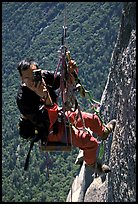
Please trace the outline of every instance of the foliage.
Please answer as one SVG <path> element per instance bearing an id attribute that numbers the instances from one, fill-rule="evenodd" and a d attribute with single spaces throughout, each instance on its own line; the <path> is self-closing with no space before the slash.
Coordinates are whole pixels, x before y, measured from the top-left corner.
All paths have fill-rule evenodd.
<path id="1" fill-rule="evenodd" d="M 73 148 L 72 153 L 49 153 L 53 162 L 49 172 L 49 179 L 46 167 L 46 153 L 40 153 L 36 144 L 31 154 L 30 166 L 27 172 L 23 171 L 24 162 L 30 145 L 20 139 L 18 133 L 18 128 L 19 111 L 16 104 L 16 96 L 19 83 L 19 76 L 16 67 L 18 62 L 24 58 L 33 57 L 39 64 L 42 69 L 55 70 L 58 62 L 58 51 L 61 45 L 62 29 L 64 22 L 64 16 L 66 12 L 67 33 L 66 44 L 71 52 L 71 56 L 76 60 L 79 68 L 79 76 L 83 85 L 87 90 L 91 90 L 92 94 L 95 99 L 100 100 L 107 78 L 109 70 L 111 54 L 113 50 L 116 40 L 121 16 L 122 2 L 59 2 L 2 2 L 2 198 L 3 202 L 65 202 L 69 190 L 74 176 L 77 174 L 78 167 L 73 164 L 78 152 L 78 148 Z M 84 101 L 80 99 L 82 109 L 89 110 Z"/>

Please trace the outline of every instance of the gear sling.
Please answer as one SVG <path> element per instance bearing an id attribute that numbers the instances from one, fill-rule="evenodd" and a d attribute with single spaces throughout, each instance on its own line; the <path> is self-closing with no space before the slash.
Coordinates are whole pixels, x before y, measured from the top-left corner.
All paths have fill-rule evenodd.
<path id="1" fill-rule="evenodd" d="M 54 75 L 55 78 L 57 73 L 57 72 L 61 64 L 61 68 L 60 73 L 61 74 L 60 81 L 60 89 L 62 105 L 62 109 L 58 110 L 58 106 L 55 104 L 54 103 L 54 107 L 44 107 L 47 109 L 50 121 L 50 128 L 52 128 L 52 126 L 57 119 L 58 132 L 59 131 L 62 129 L 64 129 L 65 130 L 64 131 L 60 133 L 60 143 L 59 141 L 59 137 L 57 142 L 52 142 L 48 141 L 47 142 L 46 144 L 40 144 L 39 148 L 43 151 L 71 151 L 71 143 L 69 144 L 68 140 L 72 141 L 71 140 L 71 136 L 70 125 L 69 121 L 65 115 L 65 111 L 67 110 L 66 106 L 67 106 L 65 99 L 65 93 L 67 90 L 68 89 L 67 78 L 69 76 L 67 64 L 66 60 L 67 58 L 67 49 L 65 45 L 66 31 L 67 27 L 65 26 L 63 26 L 62 45 L 60 49 L 60 52 L 61 56 L 59 59 L 58 65 Z M 53 135 L 51 131 L 50 129 L 48 138 L 53 137 L 55 137 L 55 141 L 56 141 L 57 134 Z M 75 108 L 76 110 L 76 106 L 75 104 Z"/>

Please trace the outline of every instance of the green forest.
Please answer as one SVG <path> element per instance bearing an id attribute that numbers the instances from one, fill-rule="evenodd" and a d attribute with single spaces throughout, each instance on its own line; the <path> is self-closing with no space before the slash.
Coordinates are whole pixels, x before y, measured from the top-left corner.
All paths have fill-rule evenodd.
<path id="1" fill-rule="evenodd" d="M 71 152 L 52 152 L 48 153 L 39 151 L 39 144 L 35 144 L 31 153 L 30 162 L 28 171 L 24 171 L 24 164 L 29 147 L 29 143 L 20 138 L 18 131 L 18 124 L 20 113 L 16 104 L 16 95 L 20 81 L 19 74 L 17 70 L 17 65 L 19 61 L 25 58 L 33 58 L 39 65 L 40 69 L 56 70 L 59 58 L 59 50 L 61 46 L 63 27 L 66 22 L 67 30 L 66 45 L 71 53 L 71 57 L 75 60 L 78 66 L 78 72 L 81 82 L 85 88 L 91 92 L 94 99 L 100 101 L 107 79 L 110 67 L 110 60 L 116 41 L 121 19 L 121 15 L 123 6 L 123 2 L 35 2 L 2 2 L 2 202 L 65 202 L 73 180 L 79 169 L 74 163 L 79 150 L 74 146 Z M 86 100 L 78 98 L 82 110 L 91 111 L 90 107 Z"/>

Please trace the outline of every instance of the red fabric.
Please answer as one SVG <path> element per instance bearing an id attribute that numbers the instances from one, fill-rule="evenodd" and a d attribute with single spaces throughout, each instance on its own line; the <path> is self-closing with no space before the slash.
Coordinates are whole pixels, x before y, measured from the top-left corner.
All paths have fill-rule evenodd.
<path id="1" fill-rule="evenodd" d="M 55 102 L 54 105 L 52 107 L 48 107 L 46 106 L 43 108 L 47 109 L 49 117 L 50 123 L 50 129 L 56 121 L 58 117 L 58 106 Z"/>
<path id="2" fill-rule="evenodd" d="M 78 147 L 84 151 L 84 159 L 87 164 L 92 164 L 96 162 L 96 152 L 98 147 L 98 143 L 97 139 L 87 132 L 82 130 L 83 126 L 81 118 L 79 118 L 78 117 L 76 127 L 78 128 L 73 128 L 71 129 L 72 133 L 72 145 Z M 85 122 L 85 124 L 87 128 L 89 127 L 91 131 L 92 131 L 99 136 L 101 136 L 103 135 L 104 127 L 101 122 L 97 115 L 84 112 L 82 112 L 82 116 Z M 64 124 L 59 123 L 58 132 L 59 133 L 55 135 L 51 135 L 48 137 L 48 141 L 61 141 L 64 134 Z M 70 111 L 66 112 L 66 115 L 71 123 L 74 124 L 74 120 L 76 116 L 77 112 L 78 111 L 72 112 L 68 112 Z"/>
<path id="3" fill-rule="evenodd" d="M 87 164 L 94 164 L 96 161 L 96 152 L 98 148 L 98 143 L 97 139 L 87 132 L 82 130 L 83 126 L 81 118 L 79 117 L 77 120 L 76 129 L 72 130 L 72 144 L 77 147 L 78 147 L 83 150 L 84 154 L 84 159 Z M 97 115 L 85 112 L 82 112 L 82 116 L 85 122 L 86 127 L 91 129 L 90 130 L 92 131 L 99 136 L 101 136 L 103 135 L 104 127 L 101 122 Z M 73 124 L 77 113 L 77 111 L 75 112 L 69 112 L 67 113 L 68 117 L 69 118 L 71 123 Z"/>

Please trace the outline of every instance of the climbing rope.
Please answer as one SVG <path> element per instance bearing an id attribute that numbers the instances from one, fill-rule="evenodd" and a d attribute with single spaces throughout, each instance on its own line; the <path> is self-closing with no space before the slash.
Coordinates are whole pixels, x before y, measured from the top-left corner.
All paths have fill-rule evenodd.
<path id="1" fill-rule="evenodd" d="M 65 3 L 64 16 L 64 22 L 62 38 L 62 45 L 60 49 L 61 51 L 61 55 L 59 60 L 59 64 L 61 64 L 61 69 L 60 74 L 61 72 L 60 88 L 62 104 L 64 124 L 65 128 L 65 132 L 67 144 L 68 146 L 68 134 L 70 138 L 71 148 L 71 162 L 71 183 L 73 182 L 73 153 L 72 136 L 72 125 L 65 113 L 66 112 L 70 110 L 71 111 L 75 111 L 77 107 L 78 104 L 73 92 L 74 86 L 71 82 L 72 82 L 71 77 L 72 77 L 71 72 L 70 61 L 71 63 L 70 53 L 67 48 L 66 42 L 67 32 L 67 19 L 66 15 L 67 11 L 66 10 L 66 6 L 67 2 Z M 73 195 L 72 183 L 71 185 L 71 196 L 70 194 L 71 201 L 72 203 L 72 193 Z M 67 131 L 67 127 L 69 131 L 68 133 Z"/>

